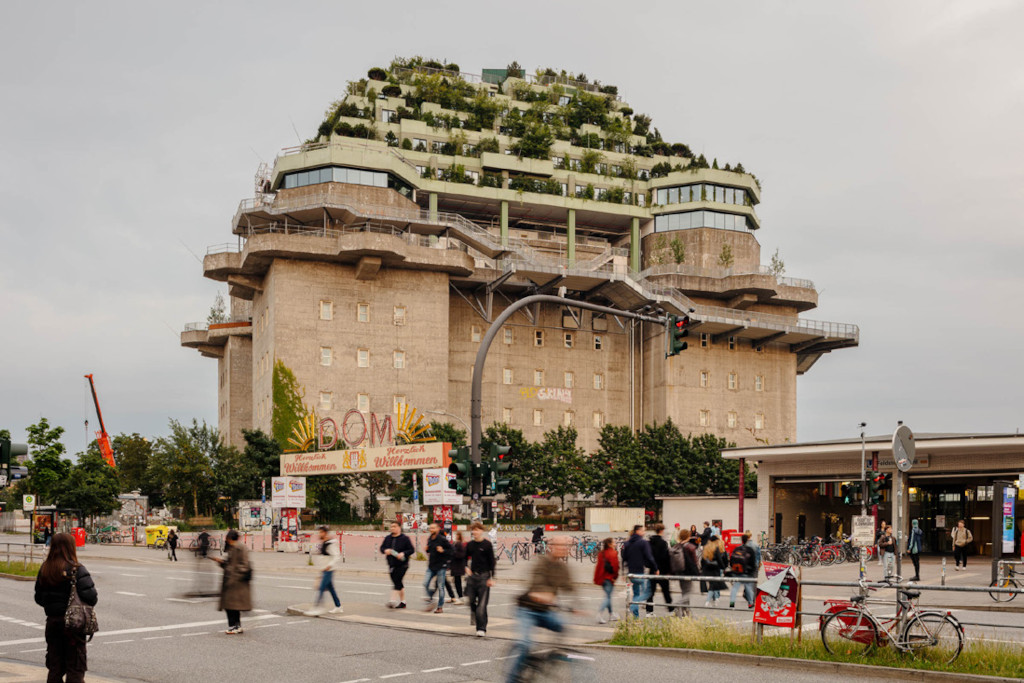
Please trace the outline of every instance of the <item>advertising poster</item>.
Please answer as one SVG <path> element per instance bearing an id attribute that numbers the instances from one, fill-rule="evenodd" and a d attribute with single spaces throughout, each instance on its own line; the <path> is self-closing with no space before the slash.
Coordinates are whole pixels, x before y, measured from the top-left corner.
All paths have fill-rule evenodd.
<path id="1" fill-rule="evenodd" d="M 423 503 L 428 506 L 439 505 L 461 505 L 463 501 L 463 496 L 447 486 L 449 480 L 457 476 L 441 468 L 423 469 Z"/>
<path id="2" fill-rule="evenodd" d="M 305 477 L 295 477 L 285 476 L 272 478 L 272 487 L 271 506 L 275 508 L 306 508 L 306 482 Z"/>
<path id="3" fill-rule="evenodd" d="M 453 508 L 449 505 L 441 505 L 433 508 L 433 521 L 441 525 L 445 536 L 451 540 L 453 523 Z"/>
<path id="4" fill-rule="evenodd" d="M 773 626 L 792 628 L 796 627 L 798 583 L 790 565 L 768 562 L 763 562 L 768 581 L 758 586 L 753 622 Z"/>
<path id="5" fill-rule="evenodd" d="M 1002 526 L 1002 553 L 1012 553 L 1014 549 L 1015 501 L 1017 496 L 1017 490 L 1013 487 L 1003 487 Z"/>

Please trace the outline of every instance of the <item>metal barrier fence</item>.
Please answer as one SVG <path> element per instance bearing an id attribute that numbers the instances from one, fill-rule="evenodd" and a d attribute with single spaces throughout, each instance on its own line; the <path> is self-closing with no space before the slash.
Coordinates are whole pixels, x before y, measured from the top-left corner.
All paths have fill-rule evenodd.
<path id="1" fill-rule="evenodd" d="M 12 557 L 23 560 L 23 567 L 26 569 L 37 561 L 42 562 L 45 558 L 49 549 L 45 546 L 41 546 L 37 548 L 37 544 L 31 543 L 7 542 L 3 542 L 4 549 L 0 554 L 8 565 L 11 565 Z M 16 549 L 12 552 L 12 546 Z"/>

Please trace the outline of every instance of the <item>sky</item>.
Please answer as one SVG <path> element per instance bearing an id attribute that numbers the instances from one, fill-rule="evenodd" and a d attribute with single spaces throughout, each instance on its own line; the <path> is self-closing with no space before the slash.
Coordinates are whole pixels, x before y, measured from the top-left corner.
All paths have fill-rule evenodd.
<path id="1" fill-rule="evenodd" d="M 1024 2 L 832 2 L 790 0 L 734 2 L 556 3 L 408 2 L 387 3 L 293 2 L 142 3 L 134 2 L 5 2 L 0 7 L 0 425 L 24 441 L 24 428 L 44 417 L 65 428 L 69 453 L 83 450 L 97 425 L 83 374 L 94 373 L 108 432 L 166 435 L 168 419 L 217 421 L 216 363 L 178 345 L 184 324 L 204 320 L 222 284 L 203 279 L 200 261 L 208 246 L 231 241 L 230 220 L 240 200 L 251 196 L 256 165 L 313 134 L 327 105 L 344 93 L 345 84 L 398 55 L 424 55 L 452 61 L 473 74 L 518 60 L 530 72 L 550 65 L 616 85 L 635 111 L 649 113 L 667 141 L 680 141 L 720 162 L 741 162 L 761 179 L 762 262 L 778 249 L 788 276 L 813 279 L 820 293 L 819 307 L 803 317 L 859 324 L 860 347 L 826 354 L 798 383 L 798 440 L 848 438 L 866 421 L 868 433 L 888 434 L 901 419 L 918 432 L 1013 432 L 1024 426 L 1024 302 L 1024 225 L 1017 212 L 1024 204 L 1024 40 Z"/>

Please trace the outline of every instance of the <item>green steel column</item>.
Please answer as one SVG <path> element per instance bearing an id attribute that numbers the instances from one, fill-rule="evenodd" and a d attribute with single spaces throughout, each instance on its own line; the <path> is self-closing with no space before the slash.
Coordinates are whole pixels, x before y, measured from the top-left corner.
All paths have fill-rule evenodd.
<path id="1" fill-rule="evenodd" d="M 436 222 L 438 217 L 437 200 L 437 194 L 433 192 L 429 194 L 429 217 L 432 222 Z"/>
<path id="2" fill-rule="evenodd" d="M 571 268 L 576 262 L 576 248 L 575 244 L 576 238 L 575 213 L 574 209 L 568 209 L 567 232 L 567 248 L 568 264 Z"/>
<path id="3" fill-rule="evenodd" d="M 507 247 L 509 239 L 508 212 L 508 202 L 503 200 L 500 205 L 500 235 L 502 247 Z"/>
<path id="4" fill-rule="evenodd" d="M 639 219 L 634 216 L 631 220 L 630 259 L 630 268 L 635 272 L 640 272 L 640 236 Z"/>

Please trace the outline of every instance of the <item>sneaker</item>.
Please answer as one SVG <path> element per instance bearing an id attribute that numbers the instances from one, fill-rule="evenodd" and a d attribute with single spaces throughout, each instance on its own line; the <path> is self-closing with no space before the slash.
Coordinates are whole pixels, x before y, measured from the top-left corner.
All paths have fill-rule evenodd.
<path id="1" fill-rule="evenodd" d="M 330 614 L 342 614 L 344 611 L 342 606 L 337 606 L 329 611 Z"/>
<path id="2" fill-rule="evenodd" d="M 397 603 L 393 601 L 389 601 L 386 603 L 386 607 L 390 609 L 395 609 L 397 605 Z"/>
<path id="3" fill-rule="evenodd" d="M 610 619 L 612 621 L 618 621 L 620 620 L 620 616 L 616 613 L 612 613 Z"/>
<path id="4" fill-rule="evenodd" d="M 482 630 L 477 630 L 476 632 L 476 636 L 479 637 L 484 637 L 486 634 L 486 632 Z"/>
<path id="5" fill-rule="evenodd" d="M 305 616 L 316 617 L 326 613 L 326 609 L 317 607 L 308 610 L 303 613 Z"/>
<path id="6" fill-rule="evenodd" d="M 422 598 L 425 603 L 429 603 L 434 602 L 434 598 L 431 596 L 423 596 L 423 598 Z"/>
<path id="7" fill-rule="evenodd" d="M 443 609 L 440 607 L 439 607 L 432 612 L 435 614 L 439 614 L 443 613 Z"/>
<path id="8" fill-rule="evenodd" d="M 225 634 L 232 635 L 233 635 L 239 632 L 238 631 L 237 627 L 229 627 L 228 629 L 224 631 Z"/>
<path id="9" fill-rule="evenodd" d="M 734 602 L 730 602 L 729 604 L 729 608 L 732 609 L 736 608 L 735 607 L 735 603 Z"/>
<path id="10" fill-rule="evenodd" d="M 597 620 L 599 624 L 604 624 L 608 623 L 608 618 L 603 614 L 599 614 Z"/>
<path id="11" fill-rule="evenodd" d="M 458 605 L 462 604 L 462 600 L 458 598 L 450 598 L 450 603 L 454 605 Z"/>
<path id="12" fill-rule="evenodd" d="M 396 605 L 395 609 L 405 609 L 407 606 L 405 602 L 400 602 Z"/>

